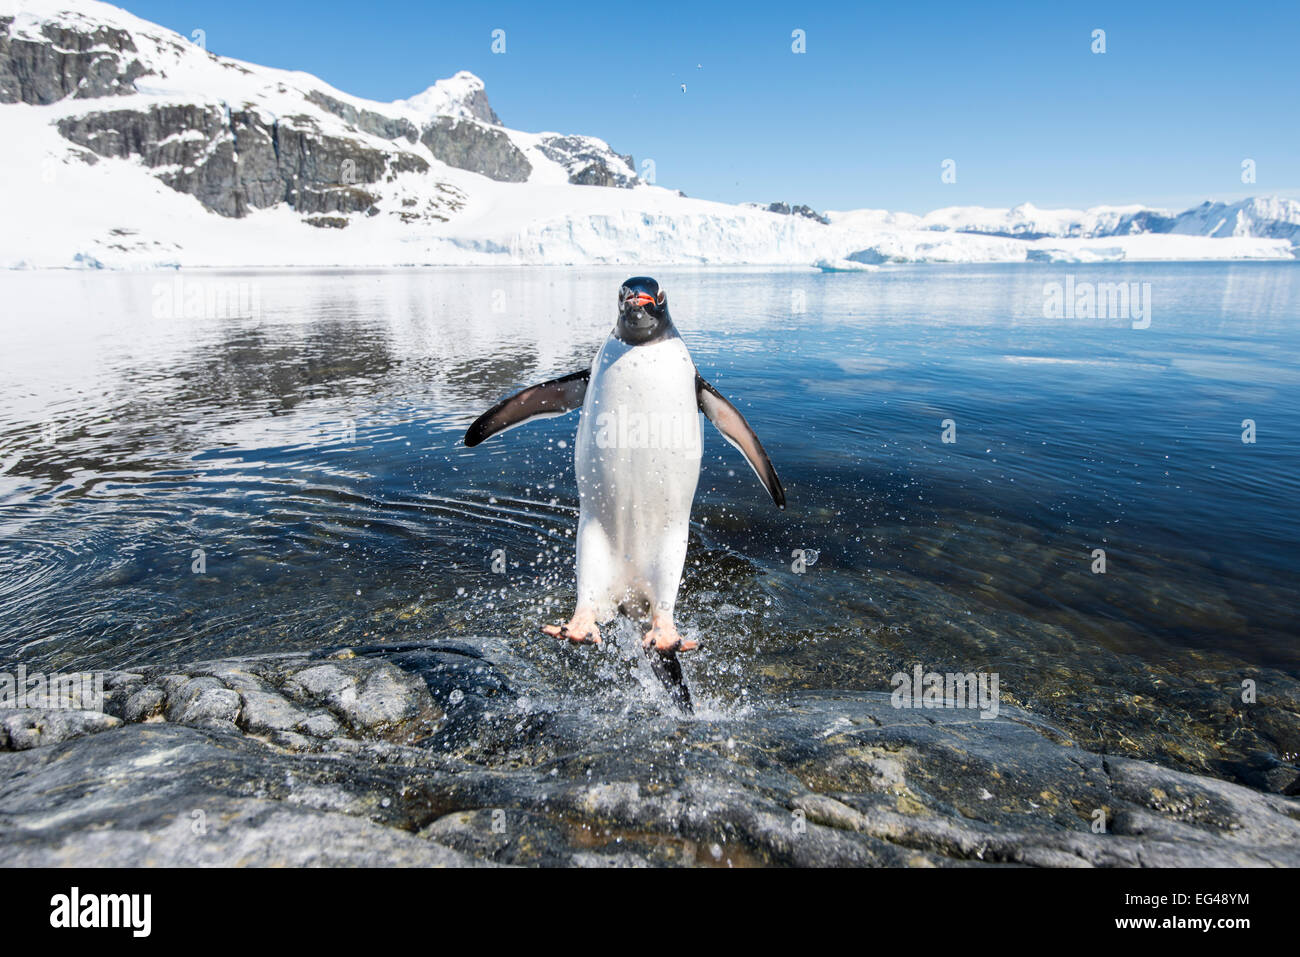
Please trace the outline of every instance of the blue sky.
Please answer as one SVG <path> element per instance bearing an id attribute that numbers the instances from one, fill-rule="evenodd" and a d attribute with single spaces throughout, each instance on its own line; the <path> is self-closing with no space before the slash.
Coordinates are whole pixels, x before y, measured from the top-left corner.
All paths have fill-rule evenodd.
<path id="1" fill-rule="evenodd" d="M 315 74 L 348 93 L 384 101 L 411 95 L 461 68 L 480 74 L 501 120 L 514 128 L 597 135 L 640 161 L 653 158 L 659 184 L 711 199 L 805 202 L 821 209 L 875 207 L 922 212 L 948 204 L 1070 206 L 1134 202 L 1179 207 L 1201 201 L 1265 194 L 1300 196 L 1300 3 L 1001 3 L 986 11 L 969 2 L 805 5 L 788 3 L 451 3 L 266 0 L 122 0 L 127 10 L 183 33 L 202 27 L 211 52 Z M 1242 185 L 1241 162 L 1256 161 L 1257 183 Z M 492 30 L 506 30 L 506 53 L 490 52 Z M 1094 28 L 1106 31 L 1106 53 L 1090 51 Z M 805 30 L 807 53 L 793 54 L 791 32 Z M 956 183 L 941 182 L 943 160 L 956 162 Z"/>

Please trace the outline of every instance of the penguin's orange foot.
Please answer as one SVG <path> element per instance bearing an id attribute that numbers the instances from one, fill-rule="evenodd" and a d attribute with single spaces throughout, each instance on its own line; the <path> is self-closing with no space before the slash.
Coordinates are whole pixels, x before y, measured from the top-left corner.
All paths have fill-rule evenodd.
<path id="1" fill-rule="evenodd" d="M 652 648 L 662 655 L 667 655 L 682 651 L 691 651 L 697 648 L 699 643 L 694 640 L 682 638 L 673 625 L 660 625 L 653 626 L 643 637 L 642 642 L 643 648 L 648 650 Z"/>
<path id="2" fill-rule="evenodd" d="M 563 625 L 549 625 L 541 626 L 542 633 L 561 640 L 566 640 L 579 645 L 590 644 L 601 645 L 601 638 L 598 626 L 591 620 L 586 620 L 576 617 L 567 624 Z"/>

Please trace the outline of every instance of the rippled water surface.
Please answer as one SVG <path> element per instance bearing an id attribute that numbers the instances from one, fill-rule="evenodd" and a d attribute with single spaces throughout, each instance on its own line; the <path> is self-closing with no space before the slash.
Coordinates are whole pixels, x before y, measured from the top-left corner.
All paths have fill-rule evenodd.
<path id="1" fill-rule="evenodd" d="M 791 508 L 777 512 L 737 453 L 709 428 L 679 618 L 705 645 L 685 665 L 700 701 L 724 712 L 798 686 L 888 690 L 895 670 L 998 671 L 1004 698 L 1048 716 L 1089 747 L 1149 756 L 1247 779 L 1263 760 L 1293 761 L 1300 744 L 1297 529 L 1300 452 L 1300 272 L 1287 264 L 898 266 L 867 274 L 660 269 L 676 321 L 703 375 L 739 405 L 764 441 L 787 487 Z M 511 389 L 586 366 L 609 329 L 622 268 L 144 274 L 12 273 L 0 277 L 5 342 L 0 365 L 0 659 L 46 670 L 131 665 L 466 633 L 498 635 L 604 707 L 624 695 L 630 633 L 600 653 L 552 645 L 534 629 L 569 615 L 577 499 L 571 458 L 576 415 L 535 423 L 468 451 L 458 440 L 472 418 Z M 1151 282 L 1152 321 L 1043 318 L 1045 282 Z M 1260 705 L 1246 710 L 1239 701 L 1244 678 L 1259 683 Z M 247 309 L 194 304 L 228 289 Z M 790 568 L 796 548 L 819 552 L 804 575 Z M 1107 573 L 1092 573 L 1096 548 L 1106 549 Z M 956 443 L 941 441 L 942 420 L 954 420 Z M 1242 442 L 1244 419 L 1255 421 L 1257 442 Z M 506 573 L 492 571 L 494 550 L 504 549 Z"/>

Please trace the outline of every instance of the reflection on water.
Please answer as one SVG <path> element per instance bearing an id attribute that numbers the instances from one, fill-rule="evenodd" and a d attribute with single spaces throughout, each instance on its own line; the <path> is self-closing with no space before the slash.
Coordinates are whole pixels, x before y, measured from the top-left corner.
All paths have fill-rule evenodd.
<path id="1" fill-rule="evenodd" d="M 680 614 L 706 645 L 686 666 L 703 702 L 726 710 L 803 686 L 887 690 L 895 670 L 998 670 L 1004 696 L 1055 721 L 1090 748 L 1143 755 L 1255 782 L 1262 767 L 1300 752 L 1300 651 L 1297 647 L 1297 268 L 1280 264 L 896 267 L 869 274 L 660 270 L 675 316 L 703 374 L 741 406 L 772 454 L 791 499 L 787 513 L 773 509 L 741 458 L 709 429 Z M 176 275 L 14 274 L 2 276 L 6 344 L 0 368 L 0 658 L 49 670 L 149 663 L 466 632 L 497 635 L 592 701 L 618 694 L 619 651 L 588 655 L 534 638 L 535 624 L 569 614 L 576 501 L 571 458 L 575 416 L 544 421 L 467 451 L 458 440 L 471 418 L 512 388 L 585 366 L 610 328 L 621 270 L 480 270 L 184 274 L 186 289 L 233 282 L 255 286 L 257 310 L 159 310 L 159 289 Z M 1065 281 L 1067 270 L 1080 282 L 1151 282 L 1154 316 L 1148 330 L 1119 319 L 1043 319 L 1044 283 Z M 790 570 L 794 548 L 820 552 L 805 575 Z M 1244 678 L 1259 682 L 1259 704 L 1240 703 Z M 1241 442 L 1244 419 L 1256 422 L 1257 442 Z M 494 549 L 506 552 L 506 573 L 492 572 Z M 1106 574 L 1091 571 L 1097 549 L 1106 549 Z M 951 418 L 957 442 L 940 439 Z"/>

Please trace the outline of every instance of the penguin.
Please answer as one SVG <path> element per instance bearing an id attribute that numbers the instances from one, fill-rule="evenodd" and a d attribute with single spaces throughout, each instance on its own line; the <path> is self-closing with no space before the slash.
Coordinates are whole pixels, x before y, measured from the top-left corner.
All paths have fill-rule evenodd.
<path id="1" fill-rule="evenodd" d="M 679 635 L 673 613 L 687 550 L 689 519 L 700 471 L 702 449 L 699 411 L 703 413 L 727 440 L 742 453 L 778 508 L 785 509 L 785 492 L 767 452 L 742 414 L 700 374 L 669 313 L 666 294 L 652 277 L 632 277 L 619 287 L 617 323 L 588 368 L 524 389 L 487 410 L 467 429 L 463 444 L 472 448 L 490 437 L 533 420 L 581 410 L 573 454 L 580 501 L 576 546 L 577 602 L 567 624 L 541 626 L 542 633 L 580 645 L 601 643 L 599 622 L 610 622 L 618 613 L 650 621 L 641 643 L 668 659 L 698 644 Z"/>

